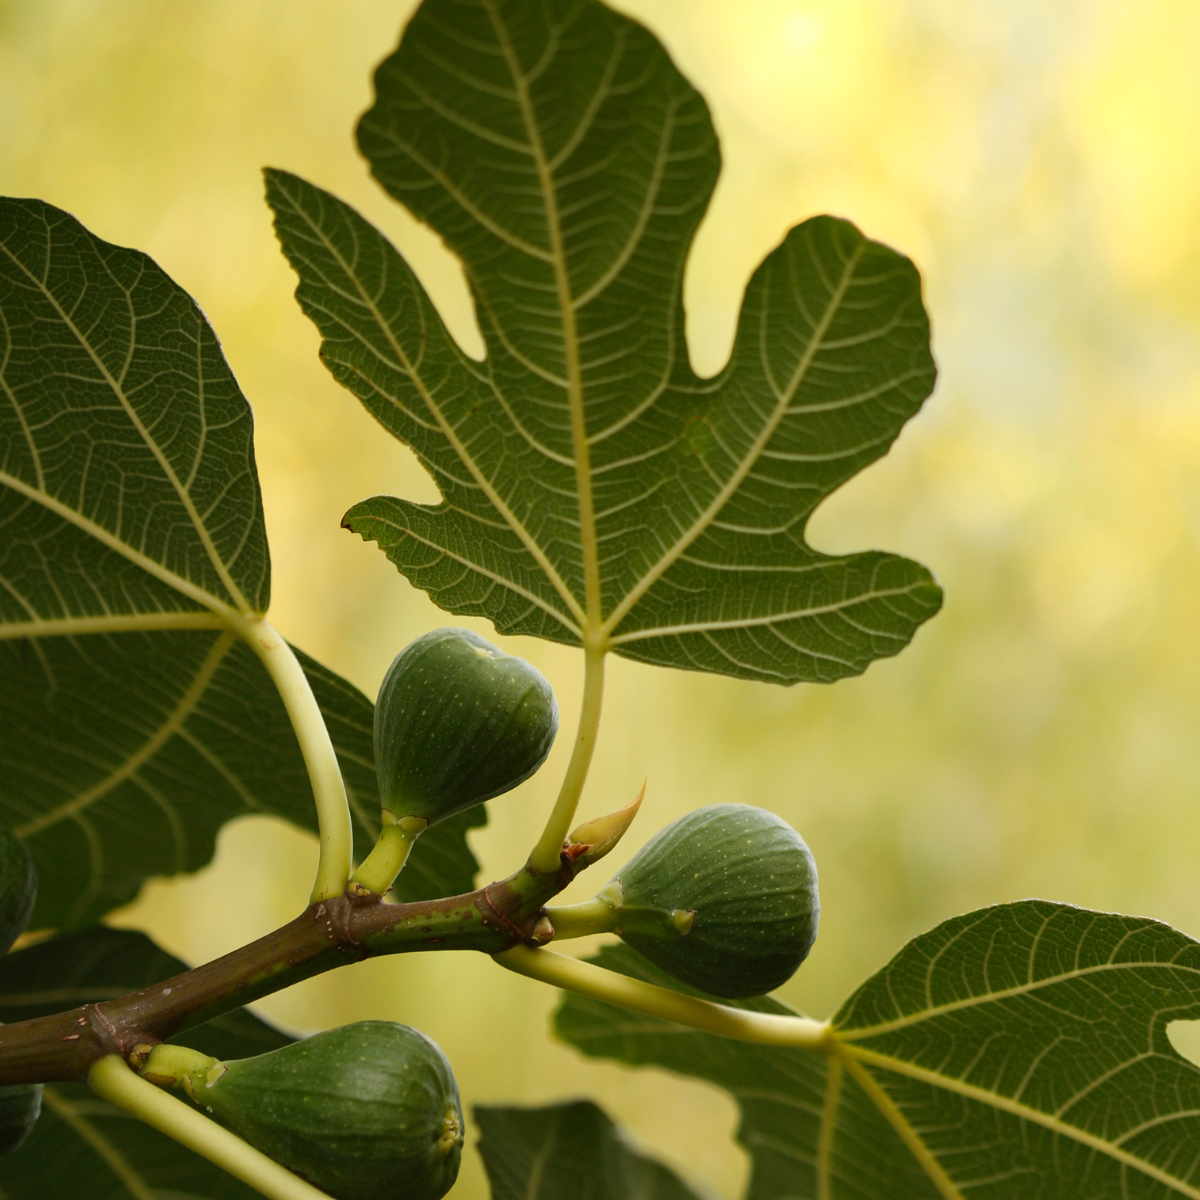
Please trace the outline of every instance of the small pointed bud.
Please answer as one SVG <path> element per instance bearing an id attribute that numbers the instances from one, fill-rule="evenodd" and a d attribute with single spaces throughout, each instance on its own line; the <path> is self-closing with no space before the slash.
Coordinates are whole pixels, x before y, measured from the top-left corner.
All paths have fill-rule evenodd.
<path id="1" fill-rule="evenodd" d="M 136 1071 L 141 1071 L 154 1047 L 158 1043 L 139 1043 L 132 1048 L 127 1055 L 126 1061 L 131 1068 Z"/>
<path id="2" fill-rule="evenodd" d="M 632 803 L 624 808 L 586 822 L 578 826 L 568 837 L 568 852 L 573 858 L 585 865 L 591 865 L 607 855 L 622 838 L 637 814 L 645 794 L 646 786 L 645 781 L 638 795 Z"/>
<path id="3" fill-rule="evenodd" d="M 555 929 L 548 917 L 544 914 L 536 923 L 531 931 L 528 941 L 532 945 L 542 946 L 551 941 L 555 935 Z"/>

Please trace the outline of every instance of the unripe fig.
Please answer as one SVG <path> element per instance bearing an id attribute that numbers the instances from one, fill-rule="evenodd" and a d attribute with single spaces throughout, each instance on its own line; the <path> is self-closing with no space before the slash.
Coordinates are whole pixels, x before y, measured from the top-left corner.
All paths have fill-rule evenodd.
<path id="1" fill-rule="evenodd" d="M 42 1101 L 42 1084 L 25 1084 L 0 1087 L 0 1155 L 8 1154 L 20 1146 L 31 1131 L 40 1114 Z"/>
<path id="2" fill-rule="evenodd" d="M 720 997 L 737 998 L 759 995 L 775 989 L 790 978 L 812 948 L 817 932 L 819 916 L 816 863 L 800 835 L 779 816 L 757 807 L 723 803 L 695 810 L 664 828 L 635 855 L 604 892 L 618 907 L 614 929 L 624 941 L 678 980 Z"/>
<path id="3" fill-rule="evenodd" d="M 374 747 L 382 806 L 397 818 L 423 818 L 431 824 L 507 791 L 530 776 L 545 762 L 558 728 L 558 711 L 551 687 L 537 669 L 522 659 L 505 653 L 470 630 L 446 626 L 415 639 L 394 659 L 381 686 L 374 717 Z"/>
<path id="4" fill-rule="evenodd" d="M 0 1155 L 5 1155 L 18 1148 L 32 1130 L 40 1114 L 42 1099 L 42 1084 L 27 1084 L 0 1087 Z"/>
<path id="5" fill-rule="evenodd" d="M 435 1043 L 419 1031 L 388 1021 L 366 1021 L 331 1030 L 252 1058 L 222 1063 L 192 1055 L 203 1063 L 182 1077 L 194 1100 L 224 1121 L 243 1139 L 338 1200 L 441 1200 L 458 1175 L 463 1137 L 463 1122 L 458 1090 L 450 1065 Z M 147 1062 L 147 1077 L 154 1080 L 155 1056 Z"/>
<path id="6" fill-rule="evenodd" d="M 33 863 L 23 843 L 13 833 L 0 829 L 0 953 L 6 953 L 28 924 L 36 898 L 37 878 Z"/>

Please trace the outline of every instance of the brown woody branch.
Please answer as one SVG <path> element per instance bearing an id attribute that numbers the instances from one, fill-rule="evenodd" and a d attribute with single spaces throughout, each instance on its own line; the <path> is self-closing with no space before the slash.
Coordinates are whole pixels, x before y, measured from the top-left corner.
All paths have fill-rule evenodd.
<path id="1" fill-rule="evenodd" d="M 311 906 L 289 924 L 221 958 L 123 997 L 0 1027 L 0 1085 L 84 1080 L 93 1061 L 114 1053 L 129 1059 L 135 1052 L 302 980 L 374 955 L 450 949 L 498 953 L 520 944 L 539 946 L 554 936 L 543 908 L 587 864 L 575 844 L 564 849 L 558 873 L 544 876 L 527 866 L 507 879 L 458 896 L 414 903 L 388 904 L 381 897 L 347 894 Z"/>

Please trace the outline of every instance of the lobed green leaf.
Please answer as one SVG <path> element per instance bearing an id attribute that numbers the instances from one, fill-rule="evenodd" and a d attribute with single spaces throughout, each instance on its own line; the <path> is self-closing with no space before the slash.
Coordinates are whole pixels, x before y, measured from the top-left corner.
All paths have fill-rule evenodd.
<path id="1" fill-rule="evenodd" d="M 456 346 L 414 274 L 382 234 L 331 195 L 285 172 L 268 171 L 268 195 L 283 248 L 299 276 L 298 300 L 323 334 L 322 360 L 388 430 L 414 449 L 444 494 L 436 507 L 380 496 L 352 507 L 344 523 L 381 546 L 401 571 L 450 612 L 488 616 L 500 630 L 579 644 L 587 627 L 620 654 L 645 661 L 781 683 L 835 680 L 901 649 L 940 604 L 940 591 L 924 567 L 885 553 L 825 556 L 805 542 L 805 522 L 824 497 L 885 452 L 933 387 L 934 371 L 917 272 L 909 261 L 840 220 L 819 216 L 792 230 L 749 281 L 730 362 L 714 379 L 698 378 L 688 361 L 681 290 L 687 253 L 720 169 L 716 140 L 705 104 L 646 29 L 591 0 L 425 0 L 376 76 L 377 101 L 359 124 L 359 144 L 384 188 L 439 233 L 463 263 L 488 353 L 477 363 Z"/>
<path id="2" fill-rule="evenodd" d="M 217 830 L 235 816 L 266 812 L 316 830 L 310 786 L 298 744 L 274 685 L 253 653 L 229 631 L 229 619 L 264 611 L 269 593 L 269 560 L 252 444 L 252 415 L 207 323 L 192 299 L 144 254 L 102 242 L 66 213 L 38 201 L 0 199 L 0 820 L 28 843 L 41 877 L 34 926 L 66 927 L 86 922 L 133 898 L 145 877 L 195 870 L 211 859 Z M 347 682 L 303 655 L 299 656 L 331 730 L 354 810 L 357 855 L 364 858 L 379 831 L 379 804 L 371 749 L 372 704 Z M 464 831 L 486 818 L 476 812 L 423 838 L 396 894 L 411 900 L 470 890 L 476 867 Z"/>
<path id="3" fill-rule="evenodd" d="M 478 1105 L 472 1114 L 482 1134 L 479 1148 L 490 1182 L 492 1200 L 558 1200 L 567 1195 L 580 1200 L 698 1200 L 699 1195 L 665 1165 L 638 1152 L 601 1109 L 590 1101 L 574 1101 L 533 1108 Z"/>
<path id="4" fill-rule="evenodd" d="M 948 921 L 913 941 L 850 998 L 833 1020 L 834 1053 L 828 1058 L 804 1050 L 740 1043 L 692 1032 L 569 995 L 555 1017 L 559 1034 L 588 1054 L 653 1065 L 711 1081 L 731 1092 L 742 1110 L 739 1139 L 752 1156 L 753 1172 L 747 1200 L 780 1200 L 784 1197 L 869 1200 L 1011 1200 L 1164 1200 L 1168 1197 L 1200 1197 L 1200 1070 L 1175 1052 L 1166 1030 L 1173 1019 L 1200 1019 L 1200 943 L 1160 923 L 1040 901 L 1026 901 L 977 911 Z M 625 947 L 602 950 L 601 965 L 659 983 L 666 979 Z M 768 998 L 739 1005 L 760 1011 L 787 1012 L 786 1006 Z"/>

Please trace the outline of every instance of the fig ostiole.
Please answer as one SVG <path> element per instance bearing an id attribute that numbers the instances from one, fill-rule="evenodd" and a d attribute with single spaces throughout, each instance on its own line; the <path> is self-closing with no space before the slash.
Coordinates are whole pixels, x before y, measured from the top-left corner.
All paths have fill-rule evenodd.
<path id="1" fill-rule="evenodd" d="M 6 953 L 28 925 L 37 895 L 37 876 L 33 862 L 23 842 L 9 830 L 0 830 L 0 954 Z"/>
<path id="2" fill-rule="evenodd" d="M 672 977 L 708 993 L 729 999 L 766 994 L 788 980 L 809 953 L 817 935 L 820 911 L 815 860 L 800 835 L 778 815 L 757 807 L 723 803 L 695 810 L 664 828 L 628 862 L 601 895 L 613 910 L 608 928 Z M 573 918 L 577 927 L 584 924 L 587 914 L 581 913 Z M 558 918 L 552 911 L 551 918 L 558 932 Z"/>
<path id="3" fill-rule="evenodd" d="M 181 1047 L 157 1045 L 141 1061 L 140 1074 L 161 1086 L 179 1086 L 199 1106 L 210 1112 L 252 1145 L 338 1200 L 440 1200 L 454 1183 L 459 1170 L 464 1128 L 458 1089 L 449 1063 L 432 1039 L 407 1026 L 385 1021 L 365 1021 L 324 1032 L 256 1057 L 224 1062 Z"/>
<path id="4" fill-rule="evenodd" d="M 545 761 L 558 730 L 558 708 L 550 685 L 537 669 L 523 659 L 506 653 L 469 630 L 446 626 L 427 633 L 409 644 L 392 662 L 380 687 L 374 718 L 374 751 L 382 807 L 397 819 L 420 818 L 432 824 L 503 793 L 529 778 Z"/>

